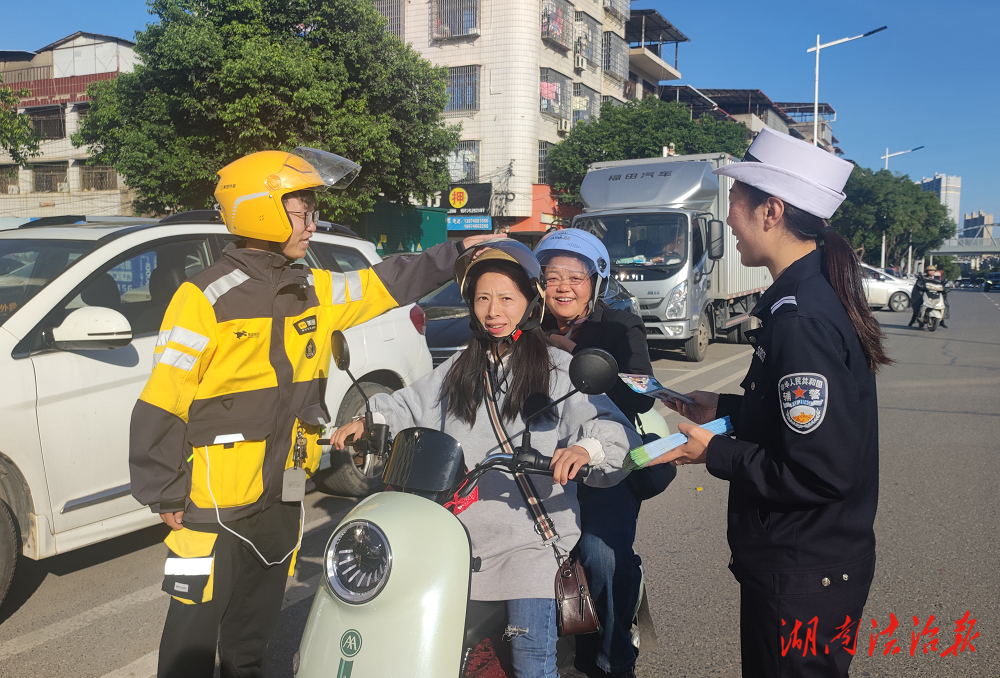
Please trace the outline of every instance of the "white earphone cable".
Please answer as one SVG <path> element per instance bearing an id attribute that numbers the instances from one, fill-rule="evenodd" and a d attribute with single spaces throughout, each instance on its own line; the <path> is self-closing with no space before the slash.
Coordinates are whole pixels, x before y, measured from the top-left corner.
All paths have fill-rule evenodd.
<path id="1" fill-rule="evenodd" d="M 268 567 L 281 564 L 301 547 L 302 539 L 302 531 L 304 524 L 304 500 L 300 502 L 300 522 L 298 540 L 296 546 L 280 560 L 276 562 L 270 562 L 262 555 L 253 542 L 222 523 L 217 502 L 212 491 L 210 480 L 210 461 L 208 451 L 208 446 L 205 446 L 206 466 L 206 481 L 209 493 L 214 505 L 218 523 L 224 529 L 248 544 L 254 551 L 263 563 Z"/>

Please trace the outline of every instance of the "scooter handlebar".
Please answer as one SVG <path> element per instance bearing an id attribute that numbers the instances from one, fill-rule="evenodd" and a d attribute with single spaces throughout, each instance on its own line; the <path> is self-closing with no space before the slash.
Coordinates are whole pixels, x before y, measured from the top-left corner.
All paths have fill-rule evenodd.
<path id="1" fill-rule="evenodd" d="M 551 473 L 551 467 L 552 457 L 539 454 L 536 454 L 532 460 L 527 463 L 527 467 L 535 471 Z M 573 479 L 574 482 L 582 483 L 585 478 L 589 475 L 591 468 L 588 464 L 584 464 L 577 471 Z"/>

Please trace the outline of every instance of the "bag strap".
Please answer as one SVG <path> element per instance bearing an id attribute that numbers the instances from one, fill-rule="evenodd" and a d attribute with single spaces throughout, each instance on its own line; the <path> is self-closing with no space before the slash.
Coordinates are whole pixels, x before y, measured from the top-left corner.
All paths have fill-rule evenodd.
<path id="1" fill-rule="evenodd" d="M 561 561 L 562 555 L 556 544 L 560 539 L 553 522 L 547 513 L 530 478 L 526 474 L 514 473 L 514 478 L 523 498 L 534 521 L 536 533 L 542 538 L 544 544 L 553 546 L 556 555 L 556 559 Z M 516 454 L 501 419 L 495 397 L 490 373 L 488 369 L 484 374 L 487 396 L 486 401 L 488 414 L 496 437 L 503 451 L 512 455 Z"/>

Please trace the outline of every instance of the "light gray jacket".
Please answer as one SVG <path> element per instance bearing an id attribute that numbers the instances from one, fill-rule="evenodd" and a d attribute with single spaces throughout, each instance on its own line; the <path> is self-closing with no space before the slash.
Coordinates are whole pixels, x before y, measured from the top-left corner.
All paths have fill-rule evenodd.
<path id="1" fill-rule="evenodd" d="M 482 558 L 481 569 L 472 576 L 471 598 L 477 600 L 504 600 L 528 598 L 554 598 L 554 582 L 557 566 L 552 547 L 545 547 L 512 476 L 499 471 L 489 471 L 478 483 L 479 500 L 458 516 L 470 534 L 473 556 Z M 597 462 L 586 481 L 591 486 L 613 486 L 626 476 L 620 467 L 627 452 L 642 443 L 635 430 L 607 396 L 577 394 L 555 407 L 558 418 L 532 421 L 532 447 L 550 457 L 556 449 L 571 446 L 585 438 L 589 452 L 599 442 Z M 382 414 L 393 433 L 416 425 L 446 432 L 462 444 L 468 468 L 501 451 L 491 425 L 485 402 L 480 407 L 473 427 L 447 413 L 447 399 L 440 398 L 441 385 L 457 356 L 452 358 L 415 383 L 392 394 L 377 394 L 372 400 L 372 409 Z M 581 532 L 576 486 L 572 481 L 561 487 L 546 476 L 532 475 L 531 479 L 560 537 L 559 545 L 566 553 L 577 543 Z M 557 348 L 548 348 L 554 368 L 550 378 L 550 397 L 555 400 L 573 389 L 567 371 L 571 356 Z M 517 421 L 503 423 L 517 448 L 524 425 L 520 416 Z"/>

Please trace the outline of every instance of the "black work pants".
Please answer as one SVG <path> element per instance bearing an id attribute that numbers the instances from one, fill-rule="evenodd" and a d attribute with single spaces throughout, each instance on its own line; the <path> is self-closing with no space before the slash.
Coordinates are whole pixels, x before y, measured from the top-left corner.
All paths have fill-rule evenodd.
<path id="1" fill-rule="evenodd" d="M 157 678 L 213 678 L 218 648 L 222 678 L 258 678 L 262 676 L 266 648 L 279 616 L 291 557 L 277 565 L 265 566 L 249 545 L 215 524 L 185 524 L 189 530 L 218 533 L 214 554 L 212 598 L 209 602 L 190 604 L 171 599 L 160 645 Z M 270 563 L 278 561 L 294 547 L 298 538 L 300 509 L 298 504 L 277 504 L 254 516 L 226 524 L 250 540 Z"/>
<path id="2" fill-rule="evenodd" d="M 742 678 L 846 678 L 855 651 L 867 651 L 867 629 L 859 623 L 870 590 L 871 578 L 851 587 L 843 587 L 824 595 L 785 595 L 763 596 L 746 586 L 741 586 L 740 615 Z"/>

